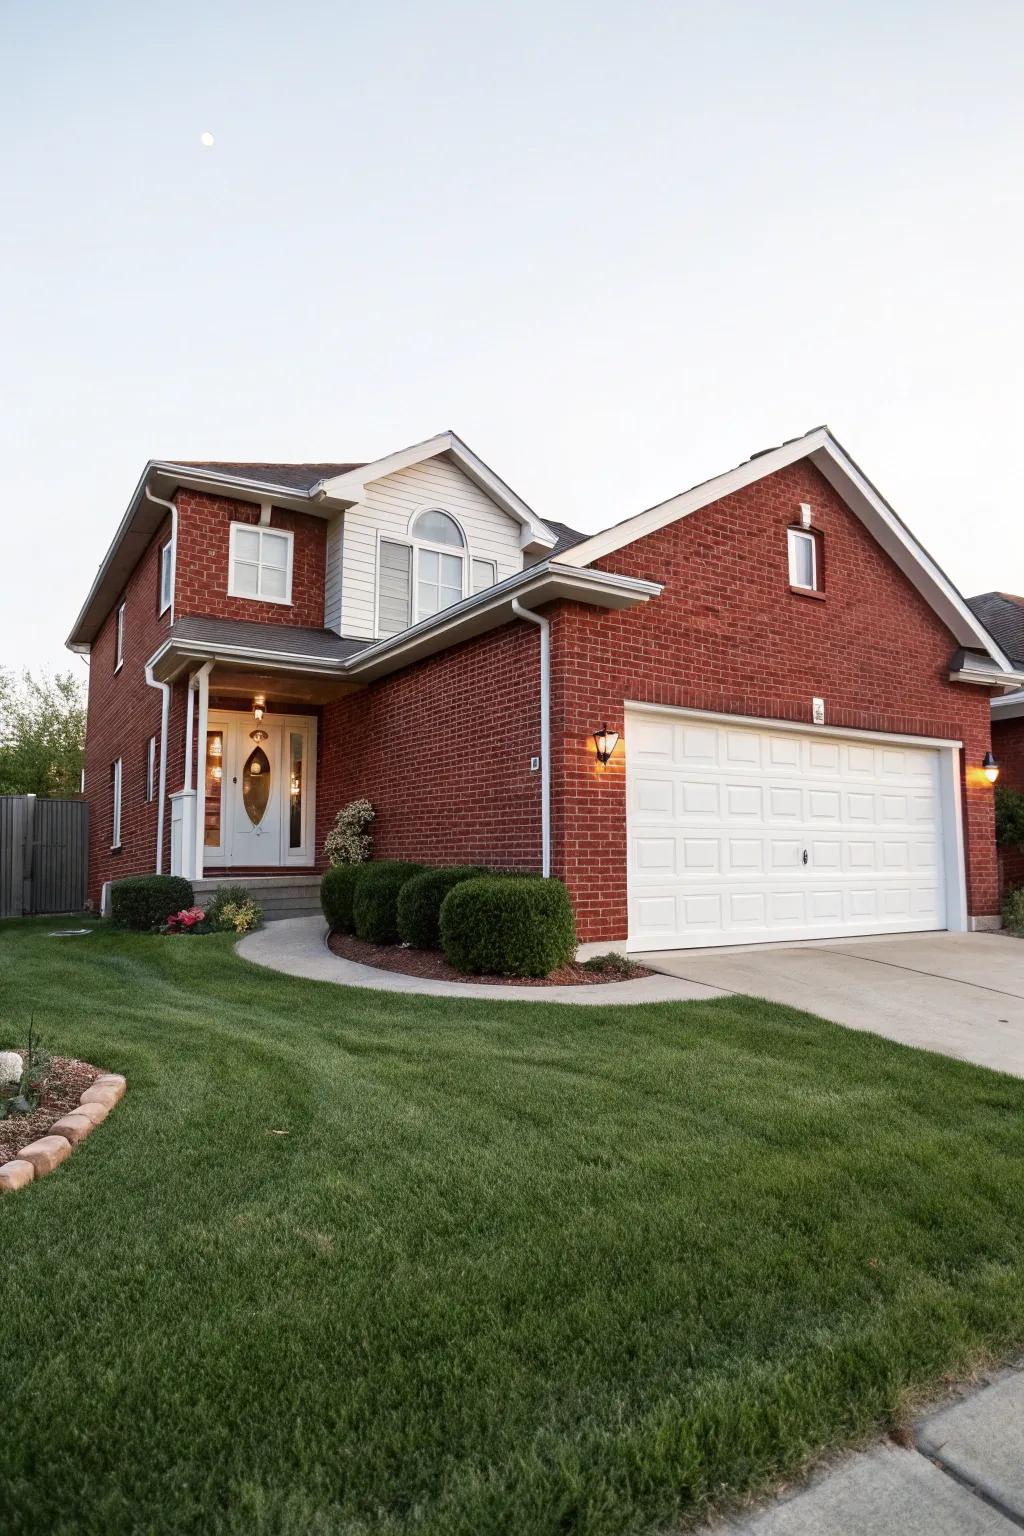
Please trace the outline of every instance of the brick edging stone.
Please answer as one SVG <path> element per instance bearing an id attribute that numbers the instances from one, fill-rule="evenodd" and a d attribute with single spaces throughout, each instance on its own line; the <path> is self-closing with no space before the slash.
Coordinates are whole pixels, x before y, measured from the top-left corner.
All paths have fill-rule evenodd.
<path id="1" fill-rule="evenodd" d="M 71 1151 L 103 1121 L 124 1095 L 127 1083 L 121 1074 L 107 1073 L 101 1075 L 81 1094 L 78 1106 L 62 1114 L 52 1125 L 49 1133 L 20 1149 L 15 1158 L 0 1166 L 0 1194 L 14 1192 L 53 1171 L 70 1155 Z"/>

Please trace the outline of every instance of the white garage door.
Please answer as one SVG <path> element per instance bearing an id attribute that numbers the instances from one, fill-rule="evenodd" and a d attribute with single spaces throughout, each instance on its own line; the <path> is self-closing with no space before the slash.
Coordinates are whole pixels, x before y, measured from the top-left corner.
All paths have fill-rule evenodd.
<path id="1" fill-rule="evenodd" d="M 946 926 L 940 751 L 883 739 L 807 734 L 769 724 L 749 726 L 640 710 L 627 713 L 625 735 L 627 758 L 629 943 L 635 950 L 733 944 L 939 929 Z"/>

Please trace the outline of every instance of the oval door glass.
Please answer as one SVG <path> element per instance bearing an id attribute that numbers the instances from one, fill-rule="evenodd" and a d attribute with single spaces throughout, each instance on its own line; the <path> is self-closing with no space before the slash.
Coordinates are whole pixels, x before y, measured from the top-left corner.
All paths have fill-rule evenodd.
<path id="1" fill-rule="evenodd" d="M 244 765 L 242 777 L 242 797 L 245 810 L 253 825 L 257 827 L 266 814 L 269 801 L 271 772 L 269 759 L 261 747 L 257 747 L 252 752 Z"/>

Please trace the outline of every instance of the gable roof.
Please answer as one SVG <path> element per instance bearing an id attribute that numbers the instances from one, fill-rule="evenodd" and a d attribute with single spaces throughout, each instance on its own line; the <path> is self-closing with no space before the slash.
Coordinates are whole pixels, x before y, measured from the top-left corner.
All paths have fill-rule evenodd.
<path id="1" fill-rule="evenodd" d="M 988 592 L 968 599 L 969 606 L 999 645 L 1017 666 L 1024 668 L 1024 597 L 1000 592 Z"/>
<path id="2" fill-rule="evenodd" d="M 1001 671 L 1013 672 L 1010 659 L 943 570 L 921 544 L 825 425 L 772 449 L 762 451 L 740 465 L 582 541 L 559 556 L 564 565 L 584 566 L 806 458 L 813 463 L 945 624 L 963 648 L 983 651 L 996 662 Z"/>

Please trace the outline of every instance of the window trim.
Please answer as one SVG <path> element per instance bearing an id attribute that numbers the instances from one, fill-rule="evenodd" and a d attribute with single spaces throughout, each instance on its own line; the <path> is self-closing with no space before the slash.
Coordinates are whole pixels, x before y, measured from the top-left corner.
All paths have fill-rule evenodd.
<path id="1" fill-rule="evenodd" d="M 476 556 L 471 556 L 471 564 L 470 579 L 473 595 L 486 590 L 497 583 L 497 561 L 492 558 Z M 491 580 L 481 587 L 477 588 L 472 567 L 478 564 L 482 564 L 490 567 L 492 574 Z"/>
<path id="2" fill-rule="evenodd" d="M 115 673 L 121 670 L 124 660 L 124 639 L 126 599 L 124 599 L 117 605 L 115 621 L 115 664 L 113 669 Z"/>
<path id="3" fill-rule="evenodd" d="M 294 555 L 294 532 L 290 530 L 256 523 L 231 521 L 230 527 L 227 595 L 242 600 L 268 603 L 278 606 L 292 606 Z M 256 594 L 239 592 L 235 585 L 236 546 L 238 529 L 260 535 L 260 554 L 256 563 L 258 589 L 261 583 L 263 566 L 262 555 L 262 542 L 264 533 L 285 539 L 287 544 L 286 579 L 285 597 L 266 596 L 257 590 Z"/>
<path id="4" fill-rule="evenodd" d="M 787 530 L 788 540 L 788 562 L 789 584 L 793 591 L 803 593 L 820 593 L 822 589 L 820 583 L 820 558 L 818 540 L 815 531 L 801 527 L 791 527 Z M 811 581 L 809 585 L 796 579 L 797 575 L 795 552 L 799 540 L 807 540 L 811 549 Z"/>
<path id="5" fill-rule="evenodd" d="M 494 569 L 497 581 L 497 561 L 486 557 L 475 557 L 466 530 L 461 521 L 449 508 L 435 503 L 430 503 L 416 508 L 409 519 L 404 534 L 394 534 L 383 529 L 377 529 L 374 581 L 374 629 L 376 638 L 388 638 L 403 631 L 382 631 L 380 621 L 380 592 L 381 544 L 385 542 L 410 548 L 412 552 L 410 578 L 410 616 L 405 629 L 423 620 L 447 609 L 435 610 L 435 614 L 420 614 L 418 606 L 418 564 L 420 552 L 445 554 L 460 560 L 462 569 L 460 602 L 472 594 L 472 565 L 474 558 L 487 559 Z M 442 544 L 418 538 L 411 531 L 422 514 L 432 511 L 442 513 L 454 523 L 463 540 L 461 550 L 450 544 Z"/>
<path id="6" fill-rule="evenodd" d="M 147 746 L 146 779 L 146 799 L 147 803 L 153 802 L 156 796 L 156 758 L 157 738 L 155 734 L 149 738 Z"/>
<path id="7" fill-rule="evenodd" d="M 121 835 L 123 772 L 123 762 L 120 756 L 112 762 L 112 832 L 111 851 L 118 851 L 122 848 Z"/>
<path id="8" fill-rule="evenodd" d="M 175 542 L 173 536 L 160 548 L 158 595 L 158 618 L 171 608 L 173 599 L 175 568 Z M 165 558 L 166 564 L 167 589 L 165 597 Z"/>

